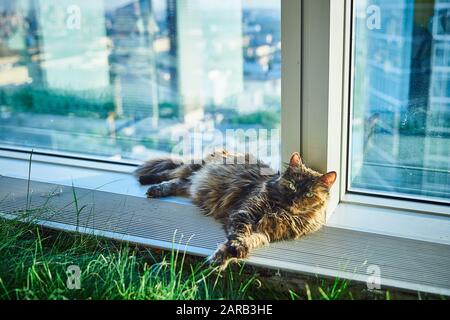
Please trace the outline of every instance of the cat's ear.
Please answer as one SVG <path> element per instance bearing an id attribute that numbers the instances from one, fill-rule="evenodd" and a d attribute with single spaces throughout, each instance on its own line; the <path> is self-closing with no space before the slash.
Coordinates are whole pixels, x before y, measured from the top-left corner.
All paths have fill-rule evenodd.
<path id="1" fill-rule="evenodd" d="M 294 152 L 296 153 L 293 153 L 290 159 L 289 166 L 292 167 L 298 167 L 302 165 L 302 160 L 299 154 L 300 153 Z"/>
<path id="2" fill-rule="evenodd" d="M 333 171 L 326 174 L 322 175 L 320 179 L 323 184 L 328 188 L 331 188 L 332 186 L 335 182 L 337 177 L 337 173 Z"/>

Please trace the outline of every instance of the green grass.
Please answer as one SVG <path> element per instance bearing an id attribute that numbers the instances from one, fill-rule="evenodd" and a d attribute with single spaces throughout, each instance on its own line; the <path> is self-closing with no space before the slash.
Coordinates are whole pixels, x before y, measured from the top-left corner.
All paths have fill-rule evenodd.
<path id="1" fill-rule="evenodd" d="M 5 299 L 223 299 L 234 299 L 251 298 L 247 295 L 249 288 L 257 283 L 252 276 L 237 280 L 243 276 L 243 268 L 238 271 L 225 274 L 219 274 L 175 249 L 170 252 L 160 252 L 146 248 L 140 248 L 131 244 L 115 242 L 93 236 L 78 234 L 70 234 L 43 229 L 39 227 L 15 221 L 2 220 L 0 226 L 0 298 Z M 73 264 L 81 269 L 81 287 L 78 291 L 67 288 L 67 268 Z"/>

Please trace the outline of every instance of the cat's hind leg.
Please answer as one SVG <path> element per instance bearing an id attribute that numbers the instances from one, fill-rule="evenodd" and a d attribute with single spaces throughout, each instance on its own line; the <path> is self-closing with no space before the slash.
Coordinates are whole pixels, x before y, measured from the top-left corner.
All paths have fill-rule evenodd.
<path id="1" fill-rule="evenodd" d="M 184 164 L 176 167 L 172 169 L 167 169 L 159 172 L 154 170 L 149 172 L 147 172 L 138 176 L 139 183 L 142 185 L 149 185 L 158 184 L 166 181 L 170 181 L 176 179 L 186 180 L 195 172 L 201 168 L 201 165 L 195 164 Z"/>
<path id="2" fill-rule="evenodd" d="M 171 171 L 180 167 L 184 165 L 181 161 L 168 158 L 161 158 L 159 159 L 155 159 L 148 161 L 142 165 L 137 168 L 133 173 L 138 179 L 141 185 L 147 185 L 156 184 L 164 181 L 171 180 L 171 178 L 169 178 Z"/>
<path id="3" fill-rule="evenodd" d="M 187 180 L 177 179 L 173 179 L 171 180 L 162 182 L 158 184 L 154 184 L 150 186 L 147 191 L 147 198 L 158 198 L 172 196 L 182 195 L 186 195 L 187 190 L 189 183 Z"/>
<path id="4" fill-rule="evenodd" d="M 158 184 L 165 181 L 170 180 L 169 169 L 165 171 L 160 173 L 151 173 L 139 176 L 138 180 L 141 185 L 149 185 Z"/>
<path id="5" fill-rule="evenodd" d="M 156 174 L 161 173 L 167 170 L 172 170 L 178 167 L 183 165 L 183 162 L 169 158 L 161 158 L 157 159 L 153 159 L 146 162 L 140 166 L 135 170 L 133 174 L 138 177 L 151 174 Z"/>

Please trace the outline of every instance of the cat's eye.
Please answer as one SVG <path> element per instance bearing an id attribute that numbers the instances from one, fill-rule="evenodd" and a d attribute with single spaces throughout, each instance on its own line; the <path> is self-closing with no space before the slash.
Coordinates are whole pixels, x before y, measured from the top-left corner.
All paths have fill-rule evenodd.
<path id="1" fill-rule="evenodd" d="M 289 186 L 289 187 L 292 191 L 296 191 L 296 187 L 294 183 L 290 183 Z"/>
<path id="2" fill-rule="evenodd" d="M 312 198 L 314 195 L 314 193 L 310 192 L 308 192 L 304 195 L 308 198 Z"/>

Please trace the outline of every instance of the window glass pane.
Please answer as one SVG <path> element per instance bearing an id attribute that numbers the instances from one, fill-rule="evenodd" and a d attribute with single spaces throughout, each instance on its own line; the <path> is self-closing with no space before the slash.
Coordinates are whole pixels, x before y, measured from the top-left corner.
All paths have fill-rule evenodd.
<path id="1" fill-rule="evenodd" d="M 450 0 L 364 0 L 354 2 L 353 41 L 353 67 L 350 168 L 349 186 L 351 190 L 435 200 L 450 201 Z"/>
<path id="2" fill-rule="evenodd" d="M 121 159 L 146 159 L 152 156 L 171 153 L 185 131 L 202 133 L 201 139 L 208 144 L 214 142 L 218 132 L 224 137 L 226 129 L 254 129 L 259 134 L 267 129 L 267 136 L 261 135 L 261 139 L 269 139 L 280 125 L 281 47 L 280 0 L 93 0 L 16 0 L 0 2 L 0 144 L 21 146 Z"/>

